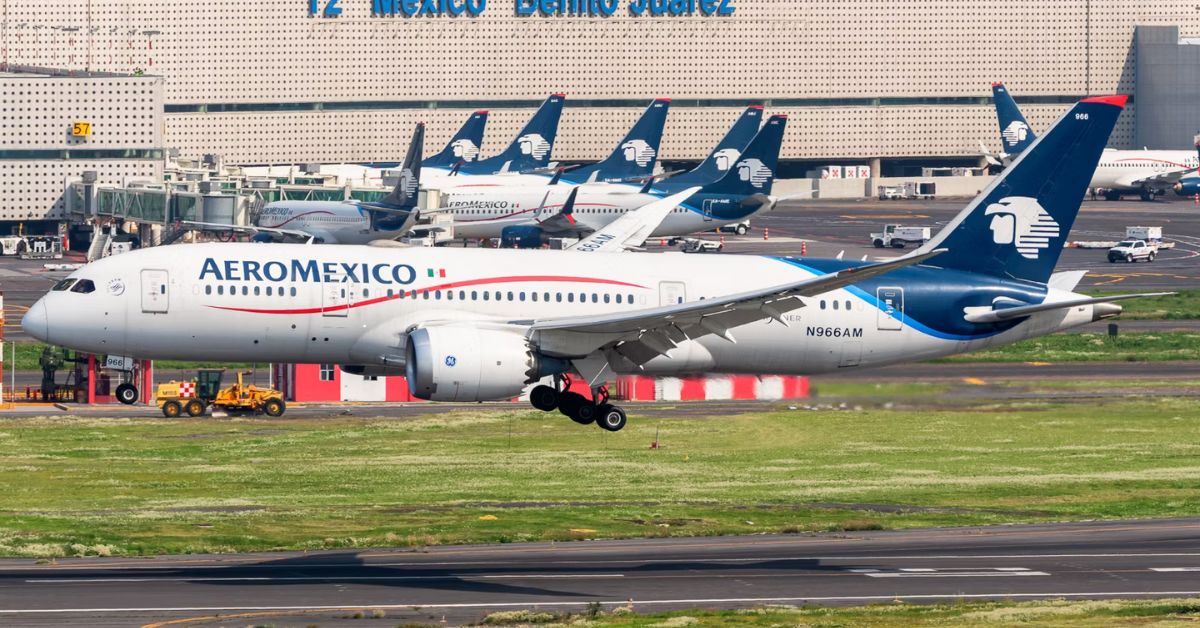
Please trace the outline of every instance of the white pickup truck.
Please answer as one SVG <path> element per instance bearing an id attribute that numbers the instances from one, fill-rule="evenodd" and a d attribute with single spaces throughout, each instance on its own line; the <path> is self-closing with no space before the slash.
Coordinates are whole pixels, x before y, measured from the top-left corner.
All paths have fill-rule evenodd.
<path id="1" fill-rule="evenodd" d="M 1117 243 L 1117 245 L 1109 249 L 1107 257 L 1110 263 L 1121 261 L 1132 263 L 1143 259 L 1148 262 L 1152 262 L 1156 256 L 1158 247 L 1143 240 L 1126 240 Z"/>

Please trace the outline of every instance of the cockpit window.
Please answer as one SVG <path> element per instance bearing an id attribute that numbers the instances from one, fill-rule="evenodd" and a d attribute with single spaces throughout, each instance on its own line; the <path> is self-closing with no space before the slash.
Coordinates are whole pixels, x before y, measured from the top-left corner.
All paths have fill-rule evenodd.
<path id="1" fill-rule="evenodd" d="M 59 281 L 53 286 L 52 291 L 64 291 L 69 289 L 78 279 L 72 278 L 68 278 Z"/>
<path id="2" fill-rule="evenodd" d="M 95 291 L 95 285 L 91 280 L 85 279 L 81 279 L 71 288 L 71 292 L 80 293 L 90 293 Z"/>

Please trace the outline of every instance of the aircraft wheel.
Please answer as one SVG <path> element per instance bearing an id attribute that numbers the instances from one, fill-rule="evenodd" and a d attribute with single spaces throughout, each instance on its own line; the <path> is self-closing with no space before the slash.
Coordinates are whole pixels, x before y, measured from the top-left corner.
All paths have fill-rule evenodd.
<path id="1" fill-rule="evenodd" d="M 559 395 L 557 407 L 562 414 L 570 418 L 574 419 L 575 412 L 577 407 L 590 403 L 582 395 L 572 392 L 564 392 Z"/>
<path id="2" fill-rule="evenodd" d="M 599 406 L 597 406 L 585 399 L 583 402 L 576 407 L 570 417 L 574 421 L 582 425 L 587 425 L 596 422 L 600 412 Z"/>
<path id="3" fill-rule="evenodd" d="M 179 417 L 182 412 L 182 406 L 176 401 L 167 401 L 162 408 L 163 415 L 168 418 L 174 418 Z"/>
<path id="4" fill-rule="evenodd" d="M 189 416 L 195 417 L 204 415 L 205 407 L 204 403 L 196 399 L 194 399 L 189 401 L 185 404 L 184 409 Z"/>
<path id="5" fill-rule="evenodd" d="M 1149 190 L 1144 189 L 1139 191 L 1139 196 L 1142 201 L 1153 201 L 1153 193 Z"/>
<path id="6" fill-rule="evenodd" d="M 599 412 L 596 421 L 597 425 L 603 429 L 612 432 L 620 431 L 627 423 L 627 416 L 624 410 L 617 406 L 609 404 L 604 404 L 598 407 Z"/>
<path id="7" fill-rule="evenodd" d="M 532 406 L 537 409 L 543 411 L 550 411 L 558 407 L 560 395 L 552 386 L 540 385 L 531 390 L 529 399 Z"/>
<path id="8" fill-rule="evenodd" d="M 136 403 L 138 396 L 138 391 L 135 386 L 129 383 L 121 383 L 116 389 L 115 393 L 118 400 L 123 404 L 130 405 Z"/>
<path id="9" fill-rule="evenodd" d="M 283 415 L 285 410 L 285 405 L 283 401 L 279 399 L 268 399 L 263 405 L 263 412 L 269 416 L 274 417 L 278 417 Z"/>

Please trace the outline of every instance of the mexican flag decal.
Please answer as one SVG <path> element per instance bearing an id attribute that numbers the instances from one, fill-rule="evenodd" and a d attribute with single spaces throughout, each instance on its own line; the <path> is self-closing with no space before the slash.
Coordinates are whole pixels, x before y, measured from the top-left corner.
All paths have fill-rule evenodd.
<path id="1" fill-rule="evenodd" d="M 428 268 L 427 273 L 429 278 L 433 278 L 437 277 L 444 278 L 446 277 L 446 272 L 444 268 L 436 269 L 432 268 Z"/>

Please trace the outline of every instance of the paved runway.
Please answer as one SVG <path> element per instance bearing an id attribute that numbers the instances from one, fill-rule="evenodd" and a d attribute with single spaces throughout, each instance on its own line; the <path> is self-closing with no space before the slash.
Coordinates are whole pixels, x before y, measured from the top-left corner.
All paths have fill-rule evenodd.
<path id="1" fill-rule="evenodd" d="M 476 621 L 489 611 L 528 608 L 581 611 L 594 601 L 610 608 L 630 603 L 641 612 L 694 607 L 746 607 L 765 604 L 853 605 L 898 600 L 916 603 L 963 599 L 994 599 L 1174 597 L 1200 595 L 1200 519 L 1166 520 L 783 536 L 766 536 L 432 548 L 415 551 L 326 552 L 132 559 L 73 559 L 40 566 L 29 560 L 0 560 L 0 625 L 55 626 L 70 622 L 98 626 L 126 626 L 195 618 L 170 625 L 203 626 L 277 622 L 359 626 L 384 624 L 349 618 L 355 609 L 382 609 L 390 626 L 409 621 L 458 623 Z"/>

